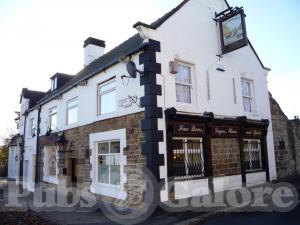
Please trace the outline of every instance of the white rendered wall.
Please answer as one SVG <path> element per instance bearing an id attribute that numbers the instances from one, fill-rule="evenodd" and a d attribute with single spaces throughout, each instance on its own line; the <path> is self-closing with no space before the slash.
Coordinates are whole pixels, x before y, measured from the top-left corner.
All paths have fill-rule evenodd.
<path id="1" fill-rule="evenodd" d="M 128 98 L 129 95 L 138 97 L 138 105 L 139 103 L 139 98 L 144 95 L 144 88 L 140 84 L 139 76 L 135 79 L 130 79 L 129 81 L 125 78 L 123 83 L 121 77 L 123 75 L 128 75 L 126 69 L 126 62 L 120 63 L 112 67 L 88 80 L 87 86 L 78 86 L 63 94 L 61 99 L 53 100 L 42 106 L 41 113 L 41 131 L 40 135 L 42 136 L 46 134 L 49 123 L 49 108 L 57 107 L 58 118 L 57 125 L 57 131 L 61 131 L 84 125 L 90 124 L 97 121 L 121 116 L 143 111 L 144 109 L 140 108 L 135 104 L 129 107 L 125 108 L 118 105 L 115 112 L 97 116 L 97 85 L 115 76 L 117 85 L 117 105 L 121 99 Z M 78 123 L 70 125 L 67 125 L 66 120 L 66 102 L 77 97 L 78 99 Z M 139 66 L 137 54 L 131 58 Z"/>
<path id="2" fill-rule="evenodd" d="M 161 53 L 157 53 L 157 61 L 162 64 L 162 75 L 158 75 L 158 83 L 163 85 L 163 96 L 158 98 L 159 105 L 165 109 L 174 107 L 180 112 L 202 115 L 205 111 L 212 112 L 218 117 L 229 117 L 246 116 L 250 119 L 260 120 L 267 119 L 271 122 L 271 117 L 267 83 L 267 72 L 260 63 L 249 45 L 240 49 L 224 55 L 220 61 L 216 55 L 221 53 L 219 31 L 218 27 L 213 19 L 215 16 L 214 12 L 219 12 L 227 8 L 223 0 L 191 0 L 158 28 L 155 31 L 148 28 L 142 27 L 140 32 L 149 38 L 160 41 L 161 45 Z M 176 102 L 175 81 L 175 75 L 169 73 L 169 62 L 174 60 L 181 61 L 190 64 L 192 68 L 193 97 L 191 105 L 184 105 Z M 244 112 L 242 96 L 241 81 L 242 78 L 250 79 L 254 84 L 254 98 L 255 110 L 250 113 Z M 270 176 L 271 180 L 276 179 L 276 171 L 272 130 L 272 123 L 270 124 L 267 138 L 269 162 Z M 160 168 L 161 174 L 161 178 L 166 178 L 167 170 L 165 159 L 165 165 Z M 160 153 L 166 155 L 166 142 L 160 143 Z M 226 71 L 222 72 L 216 71 L 216 64 L 224 65 Z M 159 129 L 165 130 L 165 120 L 159 120 Z M 167 192 L 161 191 L 161 199 L 167 199 Z M 235 88 L 236 103 L 234 99 L 234 90 Z M 209 88 L 208 85 L 208 76 L 209 78 Z M 207 97 L 210 92 L 210 98 Z"/>

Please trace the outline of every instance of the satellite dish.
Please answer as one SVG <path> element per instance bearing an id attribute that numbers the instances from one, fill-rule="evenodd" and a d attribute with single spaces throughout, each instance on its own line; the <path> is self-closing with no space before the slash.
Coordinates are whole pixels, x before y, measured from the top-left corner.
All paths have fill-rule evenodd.
<path id="1" fill-rule="evenodd" d="M 133 78 L 136 78 L 137 74 L 138 71 L 134 62 L 133 61 L 129 61 L 126 65 L 128 74 Z"/>

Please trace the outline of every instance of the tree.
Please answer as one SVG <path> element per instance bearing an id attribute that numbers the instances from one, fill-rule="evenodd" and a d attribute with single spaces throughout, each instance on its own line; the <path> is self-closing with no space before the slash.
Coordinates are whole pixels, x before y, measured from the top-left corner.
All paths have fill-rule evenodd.
<path id="1" fill-rule="evenodd" d="M 1 137 L 0 139 L 2 140 L 2 144 L 0 147 L 0 177 L 6 177 L 7 175 L 8 162 L 9 152 L 9 145 L 11 140 L 15 135 L 16 132 L 12 129 L 8 129 L 8 131 L 7 135 Z"/>

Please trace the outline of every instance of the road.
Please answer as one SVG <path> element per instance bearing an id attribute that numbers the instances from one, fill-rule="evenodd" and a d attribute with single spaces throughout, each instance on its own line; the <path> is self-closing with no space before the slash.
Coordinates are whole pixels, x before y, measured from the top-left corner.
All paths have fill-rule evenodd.
<path id="1" fill-rule="evenodd" d="M 260 212 L 246 213 L 235 213 L 227 214 L 221 217 L 216 218 L 200 224 L 203 225 L 254 225 L 252 224 L 259 225 L 296 225 L 300 224 L 300 203 L 292 211 L 283 213 L 276 212 L 264 213 Z M 294 185 L 297 189 L 300 197 L 300 177 L 298 176 L 291 180 L 286 180 Z"/>

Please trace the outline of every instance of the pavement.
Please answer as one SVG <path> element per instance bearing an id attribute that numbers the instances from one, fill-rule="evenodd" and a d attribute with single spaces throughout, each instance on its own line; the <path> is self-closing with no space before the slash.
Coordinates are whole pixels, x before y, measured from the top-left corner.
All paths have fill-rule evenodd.
<path id="1" fill-rule="evenodd" d="M 176 225 L 189 225 L 196 224 L 215 225 L 219 224 L 226 225 L 232 225 L 239 224 L 248 225 L 252 224 L 259 225 L 261 224 L 266 225 L 270 224 L 275 225 L 283 224 L 287 225 L 294 224 L 292 225 L 300 224 L 299 220 L 300 210 L 300 204 L 294 210 L 284 213 L 275 212 L 265 213 L 260 212 L 244 213 L 225 213 L 222 211 L 216 211 L 208 213 L 191 212 L 191 211 L 178 212 L 174 213 L 168 212 L 160 208 L 157 208 L 153 215 L 145 221 L 138 224 L 145 225 L 170 225 L 168 224 Z M 57 224 L 66 225 L 113 225 L 117 224 L 107 218 L 100 209 L 93 212 L 34 212 L 38 215 Z M 281 180 L 281 182 L 288 182 L 297 187 L 298 193 L 300 193 L 300 175 Z M 1 198 L 1 192 L 0 194 L 0 200 Z"/>

